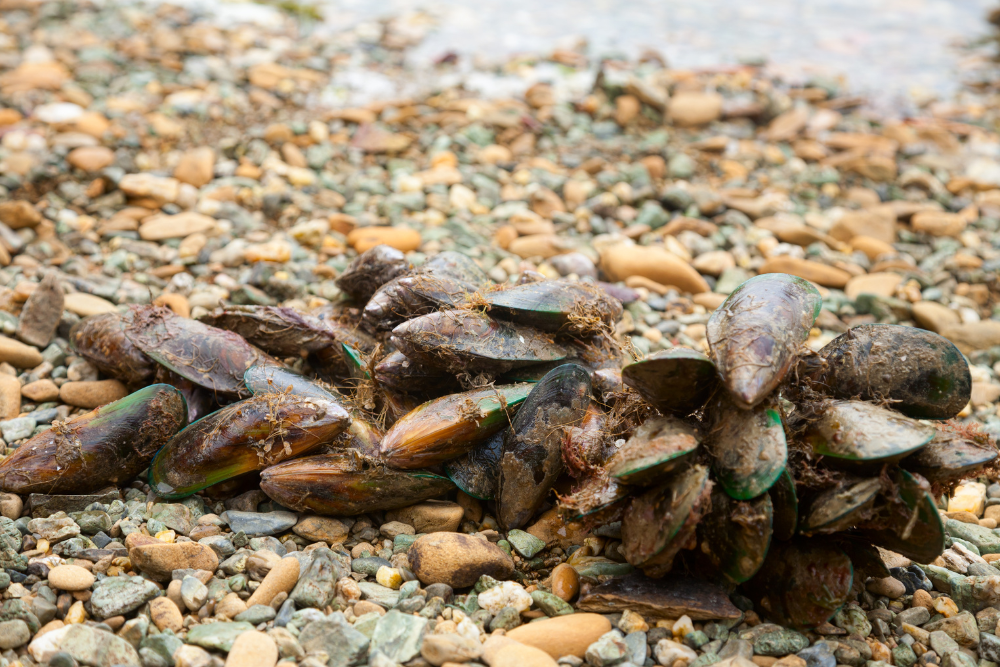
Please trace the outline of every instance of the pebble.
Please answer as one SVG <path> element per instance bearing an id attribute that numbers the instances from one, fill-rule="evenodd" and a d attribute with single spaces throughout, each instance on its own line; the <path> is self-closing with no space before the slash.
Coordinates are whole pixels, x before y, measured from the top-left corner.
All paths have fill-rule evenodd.
<path id="1" fill-rule="evenodd" d="M 64 309 L 81 317 L 85 317 L 102 313 L 117 312 L 117 307 L 109 301 L 100 297 L 89 294 L 79 292 L 76 292 L 66 295 Z"/>
<path id="2" fill-rule="evenodd" d="M 384 244 L 405 252 L 416 250 L 421 244 L 421 235 L 419 231 L 404 227 L 380 227 L 375 226 L 358 228 L 347 235 L 347 243 L 356 250 L 361 253 L 377 245 Z"/>
<path id="3" fill-rule="evenodd" d="M 113 164 L 115 159 L 113 151 L 103 146 L 84 146 L 74 149 L 68 153 L 66 158 L 68 163 L 77 168 L 89 172 L 97 172 Z"/>
<path id="4" fill-rule="evenodd" d="M 278 660 L 279 655 L 277 646 L 272 638 L 262 632 L 250 631 L 238 636 L 230 649 L 225 663 L 226 667 L 274 667 Z"/>
<path id="5" fill-rule="evenodd" d="M 348 537 L 349 528 L 345 523 L 335 518 L 314 516 L 305 516 L 298 520 L 292 529 L 294 533 L 311 541 L 322 541 L 331 545 L 343 542 Z"/>
<path id="6" fill-rule="evenodd" d="M 602 615 L 590 613 L 576 613 L 523 625 L 508 632 L 506 636 L 524 644 L 540 649 L 555 659 L 569 654 L 582 659 L 590 645 L 612 629 L 610 621 Z"/>
<path id="7" fill-rule="evenodd" d="M 32 292 L 22 308 L 16 331 L 16 337 L 23 342 L 38 348 L 45 348 L 51 341 L 62 316 L 64 304 L 64 296 L 60 280 L 53 271 L 45 275 Z"/>
<path id="8" fill-rule="evenodd" d="M 287 557 L 282 559 L 270 570 L 257 589 L 246 602 L 248 607 L 258 604 L 268 605 L 279 593 L 290 593 L 298 580 L 300 567 L 297 558 Z"/>
<path id="9" fill-rule="evenodd" d="M 129 394 L 128 390 L 119 380 L 109 379 L 109 380 L 69 382 L 64 383 L 59 390 L 59 399 L 66 404 L 77 407 L 90 409 L 102 406 L 125 397 Z"/>
<path id="10" fill-rule="evenodd" d="M 870 580 L 866 585 L 867 590 L 873 594 L 887 597 L 891 599 L 897 599 L 901 597 L 905 594 L 905 587 L 901 581 L 891 577 Z"/>
<path id="11" fill-rule="evenodd" d="M 0 362 L 6 362 L 17 368 L 35 368 L 43 362 L 43 358 L 40 352 L 35 348 L 4 336 L 0 336 Z"/>
<path id="12" fill-rule="evenodd" d="M 295 526 L 298 521 L 297 516 L 291 512 L 283 511 L 259 513 L 230 510 L 226 512 L 226 519 L 233 532 L 242 532 L 248 536 L 262 536 L 278 534 Z"/>
<path id="13" fill-rule="evenodd" d="M 36 226 L 41 222 L 42 218 L 41 214 L 29 202 L 22 200 L 0 202 L 0 222 L 15 230 L 26 228 L 32 228 Z"/>
<path id="14" fill-rule="evenodd" d="M 436 634 L 426 636 L 421 644 L 420 654 L 426 661 L 435 667 L 439 667 L 446 663 L 464 663 L 476 660 L 482 654 L 482 647 L 480 643 L 454 633 Z"/>
<path id="15" fill-rule="evenodd" d="M 129 559 L 141 571 L 158 580 L 169 579 L 172 571 L 182 569 L 196 569 L 214 571 L 219 567 L 219 559 L 213 550 L 208 546 L 192 542 L 180 542 L 176 543 L 157 543 L 138 546 L 129 550 Z"/>
<path id="16" fill-rule="evenodd" d="M 489 667 L 555 667 L 557 663 L 553 657 L 544 651 L 529 645 L 519 644 L 515 642 L 500 648 L 493 656 Z"/>
<path id="17" fill-rule="evenodd" d="M 11 375 L 0 374 L 0 420 L 6 421 L 14 419 L 20 414 L 21 396 L 21 385 L 17 378 Z"/>
<path id="18" fill-rule="evenodd" d="M 579 593 L 580 587 L 579 576 L 574 568 L 570 565 L 562 562 L 553 569 L 551 577 L 551 584 L 552 592 L 561 599 L 567 602 L 572 602 Z"/>
<path id="19" fill-rule="evenodd" d="M 173 600 L 167 597 L 157 597 L 150 601 L 150 612 L 151 620 L 160 631 L 169 630 L 175 633 L 179 633 L 183 625 L 183 616 L 180 610 Z M 218 604 L 215 611 L 219 613 Z"/>
<path id="20" fill-rule="evenodd" d="M 85 568 L 74 565 L 63 564 L 50 569 L 48 573 L 48 577 L 49 586 L 56 589 L 73 592 L 87 590 L 94 584 L 95 578 L 93 574 Z"/>
<path id="21" fill-rule="evenodd" d="M 386 513 L 386 520 L 390 522 L 396 521 L 411 526 L 416 533 L 453 532 L 457 531 L 465 513 L 464 509 L 459 504 L 447 501 L 433 500 L 415 504 L 405 508 L 395 510 L 391 510 Z"/>
<path id="22" fill-rule="evenodd" d="M 414 542 L 407 554 L 412 570 L 424 584 L 444 583 L 458 589 L 470 586 L 484 574 L 497 579 L 507 579 L 513 575 L 514 566 L 509 556 L 494 544 L 477 538 L 459 533 L 437 532 L 422 536 Z"/>
<path id="23" fill-rule="evenodd" d="M 663 285 L 673 286 L 685 292 L 696 294 L 710 291 L 707 283 L 699 273 L 682 259 L 661 248 L 650 246 L 636 246 L 622 243 L 612 246 L 601 252 L 601 267 L 613 280 L 624 280 L 631 276 L 642 276 Z"/>
<path id="24" fill-rule="evenodd" d="M 0 622 L 0 649 L 6 650 L 18 648 L 28 643 L 31 638 L 31 632 L 27 624 L 22 619 L 16 619 Z"/>

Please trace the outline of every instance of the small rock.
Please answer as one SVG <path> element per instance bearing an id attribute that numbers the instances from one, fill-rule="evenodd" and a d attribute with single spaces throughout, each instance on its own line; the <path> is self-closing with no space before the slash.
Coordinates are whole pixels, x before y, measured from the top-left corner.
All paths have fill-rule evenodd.
<path id="1" fill-rule="evenodd" d="M 151 619 L 158 629 L 162 631 L 168 629 L 176 633 L 182 629 L 183 625 L 183 617 L 180 610 L 174 602 L 167 597 L 157 597 L 150 601 L 150 611 Z M 215 611 L 218 613 L 218 604 Z"/>
<path id="2" fill-rule="evenodd" d="M 71 591 L 80 591 L 89 589 L 94 584 L 95 578 L 91 572 L 80 566 L 63 564 L 52 568 L 48 573 L 48 578 L 49 586 L 58 590 Z"/>
<path id="3" fill-rule="evenodd" d="M 706 124 L 716 120 L 721 116 L 723 100 L 721 95 L 714 93 L 692 92 L 681 92 L 676 94 L 670 99 L 667 109 L 667 116 L 676 125 L 693 126 Z"/>
<path id="4" fill-rule="evenodd" d="M 424 584 L 445 583 L 455 588 L 463 588 L 473 585 L 483 574 L 498 579 L 507 579 L 513 575 L 513 563 L 508 555 L 494 544 L 465 534 L 449 532 L 435 532 L 418 538 L 407 553 L 412 570 Z"/>
<path id="5" fill-rule="evenodd" d="M 31 633 L 29 628 L 25 621 L 17 619 L 0 622 L 0 649 L 7 650 L 19 647 L 27 643 L 31 638 Z"/>
<path id="6" fill-rule="evenodd" d="M 187 643 L 196 645 L 210 650 L 229 651 L 238 637 L 244 633 L 255 630 L 250 624 L 241 622 L 215 622 L 192 627 L 188 632 Z"/>
<path id="7" fill-rule="evenodd" d="M 508 532 L 507 539 L 520 556 L 527 558 L 532 558 L 545 548 L 545 543 L 540 539 L 521 530 L 513 529 Z"/>
<path id="8" fill-rule="evenodd" d="M 133 565 L 141 571 L 158 580 L 169 580 L 172 572 L 178 569 L 196 569 L 214 571 L 219 567 L 219 559 L 211 548 L 203 544 L 191 542 L 148 544 L 135 547 L 129 551 L 129 557 Z"/>
<path id="9" fill-rule="evenodd" d="M 905 587 L 903 583 L 892 577 L 886 577 L 879 579 L 874 579 L 868 582 L 866 586 L 867 590 L 875 595 L 879 595 L 894 599 L 901 597 L 905 594 Z"/>
<path id="10" fill-rule="evenodd" d="M 588 647 L 584 656 L 586 663 L 592 667 L 612 667 L 628 660 L 630 653 L 621 633 L 613 630 L 603 635 Z M 697 656 L 692 650 L 692 659 Z"/>
<path id="11" fill-rule="evenodd" d="M 59 396 L 61 401 L 72 406 L 90 409 L 102 406 L 125 397 L 129 393 L 125 385 L 117 380 L 109 379 L 110 380 L 67 382 L 60 387 Z"/>
<path id="12" fill-rule="evenodd" d="M 113 151 L 107 147 L 99 146 L 84 146 L 70 151 L 66 158 L 68 163 L 74 167 L 89 172 L 97 172 L 114 163 L 115 157 Z"/>
<path id="13" fill-rule="evenodd" d="M 44 360 L 40 352 L 35 348 L 20 342 L 4 336 L 0 336 L 0 362 L 6 362 L 17 368 L 33 368 L 41 364 Z"/>
<path id="14" fill-rule="evenodd" d="M 520 613 L 528 610 L 532 604 L 532 598 L 521 585 L 515 582 L 507 581 L 481 592 L 478 597 L 479 606 L 493 614 L 497 614 L 503 609 L 509 607 L 513 608 Z"/>
<path id="15" fill-rule="evenodd" d="M 238 636 L 230 649 L 225 663 L 226 667 L 274 667 L 278 660 L 278 648 L 273 639 L 262 632 L 250 631 Z"/>
<path id="16" fill-rule="evenodd" d="M 349 533 L 349 527 L 343 522 L 335 518 L 314 516 L 305 516 L 296 523 L 292 529 L 294 533 L 311 541 L 322 541 L 331 545 L 341 543 L 346 539 Z"/>
<path id="17" fill-rule="evenodd" d="M 567 602 L 572 602 L 578 594 L 580 587 L 579 576 L 573 567 L 565 563 L 561 563 L 553 569 L 551 577 L 551 584 L 552 592 L 561 599 Z"/>
<path id="18" fill-rule="evenodd" d="M 424 638 L 420 651 L 421 656 L 432 665 L 439 667 L 445 663 L 463 663 L 476 660 L 482 654 L 482 647 L 480 643 L 454 633 L 428 635 Z"/>
<path id="19" fill-rule="evenodd" d="M 291 556 L 282 559 L 273 567 L 247 602 L 248 607 L 258 604 L 269 605 L 276 595 L 280 593 L 289 593 L 294 588 L 299 576 L 299 561 Z"/>
<path id="20" fill-rule="evenodd" d="M 269 512 L 260 513 L 236 511 L 231 510 L 226 512 L 226 517 L 232 532 L 244 532 L 248 537 L 257 536 L 275 535 L 291 528 L 298 522 L 297 517 L 294 513 L 285 511 Z"/>
<path id="21" fill-rule="evenodd" d="M 78 662 L 84 665 L 107 666 L 122 664 L 127 665 L 139 665 L 140 661 L 135 649 L 129 642 L 104 630 L 81 624 L 73 624 L 38 635 L 29 645 L 28 650 L 34 660 L 40 664 L 47 664 L 56 653 L 65 652 L 69 654 Z"/>
<path id="22" fill-rule="evenodd" d="M 322 651 L 329 656 L 327 664 L 331 667 L 354 667 L 364 663 L 370 644 L 369 638 L 345 622 L 329 618 L 325 618 L 306 624 L 298 638 L 303 650 L 307 653 Z"/>
<path id="23" fill-rule="evenodd" d="M 577 613 L 526 624 L 507 632 L 508 637 L 522 643 L 542 650 L 555 659 L 570 654 L 581 659 L 590 645 L 612 629 L 610 621 L 604 616 L 591 613 Z"/>
<path id="24" fill-rule="evenodd" d="M 556 667 L 555 659 L 540 649 L 530 646 L 513 642 L 502 647 L 494 654 L 490 663 L 490 667 Z"/>
<path id="25" fill-rule="evenodd" d="M 43 349 L 51 342 L 63 313 L 64 296 L 60 280 L 55 272 L 50 272 L 40 281 L 23 306 L 15 335 L 23 342 Z"/>
<path id="26" fill-rule="evenodd" d="M 454 502 L 435 500 L 430 500 L 399 509 L 386 512 L 386 521 L 396 521 L 413 527 L 415 533 L 454 532 L 457 531 L 465 513 L 464 508 Z"/>
<path id="27" fill-rule="evenodd" d="M 417 616 L 404 614 L 396 610 L 391 610 L 378 620 L 371 638 L 371 651 L 380 651 L 388 657 L 398 663 L 405 663 L 418 655 L 425 635 L 428 630 L 428 620 Z"/>
<path id="28" fill-rule="evenodd" d="M 157 585 L 150 581 L 141 577 L 130 577 L 121 576 L 105 578 L 95 587 L 90 599 L 91 608 L 95 617 L 100 620 L 114 616 L 127 614 L 158 595 L 161 590 Z"/>
<path id="29" fill-rule="evenodd" d="M 28 202 L 24 200 L 15 200 L 11 201 L 0 202 L 0 222 L 15 230 L 28 227 L 32 228 L 37 226 L 41 222 L 42 218 L 41 214 Z"/>

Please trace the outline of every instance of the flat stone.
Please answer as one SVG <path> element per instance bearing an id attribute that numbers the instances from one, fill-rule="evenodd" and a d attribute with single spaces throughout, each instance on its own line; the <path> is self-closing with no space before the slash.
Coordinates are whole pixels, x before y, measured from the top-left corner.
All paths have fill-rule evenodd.
<path id="1" fill-rule="evenodd" d="M 344 542 L 349 533 L 349 526 L 340 520 L 331 517 L 305 516 L 292 527 L 294 533 L 311 541 L 322 541 L 332 545 Z"/>
<path id="2" fill-rule="evenodd" d="M 43 519 L 32 519 L 28 524 L 28 529 L 53 543 L 79 535 L 81 531 L 78 525 L 69 517 L 61 513 L 57 513 Z"/>
<path id="3" fill-rule="evenodd" d="M 419 655 L 421 646 L 424 636 L 428 631 L 428 620 L 422 617 L 404 614 L 395 610 L 391 610 L 381 617 L 377 623 L 371 639 L 371 651 L 380 651 L 388 657 L 398 663 L 405 663 Z"/>
<path id="4" fill-rule="evenodd" d="M 5 336 L 0 336 L 0 362 L 8 362 L 16 368 L 33 368 L 39 365 L 43 362 L 43 358 L 40 352 L 36 348 Z"/>
<path id="5" fill-rule="evenodd" d="M 507 540 L 519 555 L 526 558 L 532 558 L 545 548 L 545 542 L 540 539 L 521 530 L 514 529 L 507 532 Z"/>
<path id="6" fill-rule="evenodd" d="M 957 642 L 956 642 L 944 632 L 940 631 L 931 632 L 929 637 L 930 647 L 940 656 L 945 657 L 952 653 L 959 651 L 960 648 Z"/>
<path id="7" fill-rule="evenodd" d="M 31 639 L 31 633 L 29 627 L 23 620 L 17 619 L 8 621 L 0 622 L 0 649 L 4 650 L 13 649 L 24 645 Z"/>
<path id="8" fill-rule="evenodd" d="M 34 518 L 43 518 L 60 511 L 68 513 L 82 511 L 95 502 L 108 505 L 121 497 L 117 489 L 109 489 L 94 494 L 76 495 L 64 495 L 30 494 L 28 498 L 28 508 Z"/>
<path id="9" fill-rule="evenodd" d="M 362 599 L 366 599 L 386 608 L 394 607 L 399 602 L 399 595 L 397 591 L 380 585 L 376 583 L 367 581 L 357 582 L 362 594 Z"/>
<path id="10" fill-rule="evenodd" d="M 289 597 L 300 608 L 312 608 L 323 609 L 334 598 L 336 581 L 347 574 L 343 569 L 340 563 L 325 553 L 320 553 L 316 550 L 311 562 L 299 579 Z"/>
<path id="11" fill-rule="evenodd" d="M 494 544 L 465 534 L 450 532 L 436 532 L 419 537 L 409 549 L 408 554 L 411 568 L 423 584 L 445 583 L 455 588 L 471 586 L 484 574 L 497 579 L 509 579 L 513 574 L 513 562 L 507 554 Z"/>
<path id="12" fill-rule="evenodd" d="M 297 517 L 295 513 L 283 511 L 260 513 L 253 512 L 227 511 L 225 515 L 232 532 L 242 532 L 249 537 L 267 535 L 274 535 L 285 531 L 296 525 Z"/>
<path id="13" fill-rule="evenodd" d="M 531 593 L 531 597 L 535 606 L 542 610 L 547 616 L 551 617 L 575 613 L 573 607 L 568 603 L 564 601 L 554 594 L 539 590 Z"/>
<path id="14" fill-rule="evenodd" d="M 686 615 L 695 620 L 722 619 L 739 619 L 743 613 L 730 602 L 725 592 L 718 586 L 690 577 L 668 577 L 660 579 L 650 579 L 639 573 L 633 573 L 595 586 L 587 587 L 581 592 L 577 610 L 601 613 L 614 613 L 630 609 L 647 617 L 678 619 L 682 615 Z"/>
<path id="15" fill-rule="evenodd" d="M 978 548 L 981 554 L 987 554 L 1000 553 L 1000 536 L 989 529 L 981 526 L 949 519 L 944 522 L 946 531 L 948 535 L 968 541 Z"/>
<path id="16" fill-rule="evenodd" d="M 245 622 L 255 626 L 274 619 L 277 612 L 268 605 L 256 604 L 232 618 L 234 621 Z"/>
<path id="17" fill-rule="evenodd" d="M 420 654 L 425 660 L 435 667 L 439 667 L 445 663 L 463 663 L 475 660 L 482 654 L 482 645 L 477 641 L 472 640 L 456 633 L 426 635 L 421 645 Z"/>
<path id="18" fill-rule="evenodd" d="M 780 628 L 772 632 L 764 633 L 755 640 L 753 644 L 754 653 L 758 655 L 778 657 L 797 652 L 809 646 L 809 639 L 805 635 L 790 629 Z"/>
<path id="19" fill-rule="evenodd" d="M 186 643 L 196 645 L 206 649 L 228 652 L 239 635 L 245 632 L 253 631 L 254 627 L 248 623 L 242 622 L 218 622 L 193 626 L 187 633 Z"/>
<path id="20" fill-rule="evenodd" d="M 429 500 L 403 508 L 387 511 L 386 516 L 386 521 L 397 521 L 412 526 L 416 533 L 451 532 L 457 531 L 465 512 L 461 506 L 449 501 Z"/>
<path id="21" fill-rule="evenodd" d="M 368 637 L 344 621 L 340 621 L 329 618 L 308 623 L 299 635 L 299 642 L 305 652 L 322 651 L 328 655 L 327 667 L 355 667 L 366 662 L 370 641 Z"/>
<path id="22" fill-rule="evenodd" d="M 161 522 L 168 528 L 175 531 L 180 534 L 185 536 L 189 535 L 195 524 L 196 518 L 193 516 L 190 508 L 183 504 L 178 503 L 162 504 L 158 503 L 153 505 L 150 511 L 150 518 Z"/>
<path id="23" fill-rule="evenodd" d="M 158 580 L 169 580 L 172 572 L 178 569 L 196 569 L 214 571 L 219 567 L 219 558 L 209 546 L 193 542 L 145 544 L 129 550 L 129 556 L 134 566 L 141 571 Z"/>
<path id="24" fill-rule="evenodd" d="M 151 619 L 158 629 L 162 631 L 168 629 L 176 633 L 182 629 L 183 625 L 183 617 L 181 612 L 176 603 L 168 597 L 157 597 L 150 601 L 150 611 Z"/>
<path id="25" fill-rule="evenodd" d="M 152 241 L 161 241 L 174 238 L 183 238 L 195 233 L 207 234 L 213 232 L 217 226 L 214 218 L 191 211 L 172 215 L 159 214 L 147 218 L 139 228 L 139 235 L 143 240 Z"/>
<path id="26" fill-rule="evenodd" d="M 49 570 L 48 575 L 49 586 L 58 590 L 71 591 L 80 591 L 89 589 L 94 583 L 95 579 L 94 575 L 85 568 L 75 565 L 63 564 Z"/>
<path id="27" fill-rule="evenodd" d="M 160 589 L 152 582 L 141 577 L 131 577 L 119 576 L 105 578 L 96 586 L 90 600 L 95 618 L 103 619 L 128 613 L 136 609 L 146 602 L 159 595 Z"/>
<path id="28" fill-rule="evenodd" d="M 3 421 L 0 421 L 0 433 L 6 442 L 13 442 L 27 438 L 32 435 L 36 424 L 35 420 L 31 417 L 25 416 Z"/>
<path id="29" fill-rule="evenodd" d="M 39 635 L 29 644 L 28 651 L 37 663 L 46 665 L 56 653 L 65 652 L 69 654 L 80 664 L 95 667 L 111 667 L 115 665 L 140 665 L 139 656 L 134 647 L 124 639 L 104 630 L 81 624 L 72 624 Z"/>

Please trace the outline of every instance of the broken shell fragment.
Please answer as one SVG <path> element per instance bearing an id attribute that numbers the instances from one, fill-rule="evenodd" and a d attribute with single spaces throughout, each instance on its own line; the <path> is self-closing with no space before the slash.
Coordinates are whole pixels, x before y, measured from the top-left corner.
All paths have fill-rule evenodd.
<path id="1" fill-rule="evenodd" d="M 504 372 L 514 367 L 565 359 L 567 352 L 560 346 L 555 344 L 550 336 L 539 331 L 495 320 L 480 312 L 469 310 L 451 310 L 432 313 L 411 319 L 393 329 L 391 341 L 405 356 L 422 364 L 455 373 Z"/>
<path id="2" fill-rule="evenodd" d="M 623 382 L 637 391 L 648 402 L 664 413 L 685 417 L 701 409 L 718 385 L 715 365 L 709 358 L 699 352 L 686 348 L 674 348 L 658 352 L 640 361 L 625 366 L 621 372 Z"/>
<path id="3" fill-rule="evenodd" d="M 534 385 L 505 435 L 500 463 L 500 477 L 497 499 L 498 508 L 497 519 L 501 526 L 508 530 L 525 525 L 539 508 L 563 470 L 562 441 L 567 428 L 580 424 L 590 403 L 591 383 L 587 371 L 576 364 L 566 364 L 553 370 Z"/>
<path id="4" fill-rule="evenodd" d="M 0 489 L 9 493 L 86 494 L 111 485 L 123 484 L 144 470 L 160 448 L 187 424 L 186 404 L 180 393 L 168 384 L 153 384 L 137 391 L 124 398 L 63 422 L 55 421 L 52 427 L 22 444 L 0 464 Z"/>
<path id="5" fill-rule="evenodd" d="M 355 515 L 367 512 L 399 508 L 440 495 L 455 487 L 446 477 L 422 470 L 394 470 L 376 463 L 352 451 L 345 451 L 295 459 L 265 469 L 261 474 L 261 490 L 278 503 L 296 511 L 337 516 Z"/>
<path id="6" fill-rule="evenodd" d="M 387 465 L 401 469 L 416 469 L 443 463 L 463 455 L 478 443 L 485 440 L 508 425 L 516 409 L 526 398 L 534 385 L 525 383 L 493 387 L 445 396 L 420 405 L 394 424 L 384 437 L 379 448 L 380 456 Z"/>
<path id="7" fill-rule="evenodd" d="M 490 316 L 547 331 L 570 335 L 585 335 L 607 330 L 621 317 L 623 310 L 621 302 L 610 296 L 598 286 L 586 282 L 561 279 L 530 283 L 487 293 L 484 297 Z"/>
<path id="8" fill-rule="evenodd" d="M 687 464 L 692 460 L 700 442 L 700 437 L 696 429 L 674 417 L 653 417 L 642 424 L 631 437 L 612 457 L 608 463 L 608 471 L 611 476 L 627 484 L 643 486 L 653 483 L 666 474 Z"/>
<path id="9" fill-rule="evenodd" d="M 827 365 L 820 382 L 823 391 L 838 399 L 858 398 L 868 401 L 885 401 L 889 407 L 915 419 L 949 419 L 954 417 L 970 402 L 972 381 L 969 368 L 960 351 L 950 341 L 935 333 L 917 328 L 887 324 L 868 324 L 854 327 L 829 343 L 819 353 Z"/>
<path id="10" fill-rule="evenodd" d="M 896 462 L 926 445 L 935 437 L 936 430 L 933 426 L 921 423 L 888 409 L 860 401 L 829 401 L 816 420 L 810 423 L 804 437 L 815 453 L 822 455 L 833 465 L 855 469 L 868 469 L 888 463 Z"/>
<path id="11" fill-rule="evenodd" d="M 711 316 L 707 325 L 707 336 L 711 357 L 718 369 L 719 376 L 740 408 L 751 408 L 765 399 L 780 383 L 795 360 L 821 308 L 821 298 L 817 290 L 806 280 L 785 274 L 763 274 L 743 282 Z"/>
<path id="12" fill-rule="evenodd" d="M 158 495 L 170 499 L 186 497 L 204 488 L 241 474 L 262 469 L 289 458 L 306 453 L 329 441 L 346 429 L 351 420 L 347 413 L 339 404 L 313 397 L 302 397 L 284 393 L 258 395 L 230 405 L 192 424 L 172 438 L 157 454 L 149 468 L 149 483 Z"/>

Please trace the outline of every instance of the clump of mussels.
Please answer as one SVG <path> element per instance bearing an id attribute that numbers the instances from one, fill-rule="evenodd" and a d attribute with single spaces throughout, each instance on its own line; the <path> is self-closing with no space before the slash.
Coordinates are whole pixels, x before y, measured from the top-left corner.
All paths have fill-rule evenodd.
<path id="1" fill-rule="evenodd" d="M 83 319 L 70 334 L 75 350 L 109 376 L 140 389 L 126 398 L 39 434 L 0 464 L 0 490 L 81 493 L 126 480 L 147 467 L 150 486 L 165 499 L 257 485 L 278 504 L 299 511 L 339 516 L 391 509 L 459 490 L 496 506 L 494 514 L 505 531 L 525 526 L 543 510 L 611 536 L 602 557 L 571 555 L 570 565 L 613 565 L 602 573 L 640 570 L 649 578 L 680 572 L 747 595 L 765 617 L 806 629 L 825 623 L 868 576 L 886 576 L 876 546 L 927 564 L 943 552 L 945 535 L 932 495 L 998 458 L 994 444 L 967 438 L 949 423 L 969 402 L 972 381 L 966 360 L 950 342 L 928 331 L 890 325 L 858 325 L 814 353 L 804 346 L 822 303 L 812 284 L 787 274 L 765 274 L 744 282 L 707 321 L 707 353 L 678 347 L 627 363 L 613 335 L 623 307 L 601 284 L 527 275 L 516 286 L 494 286 L 473 261 L 459 253 L 443 252 L 414 269 L 399 252 L 381 245 L 360 255 L 337 281 L 350 300 L 314 314 L 266 306 L 224 306 L 194 321 L 162 308 L 134 305 L 126 315 L 102 314 Z"/>

